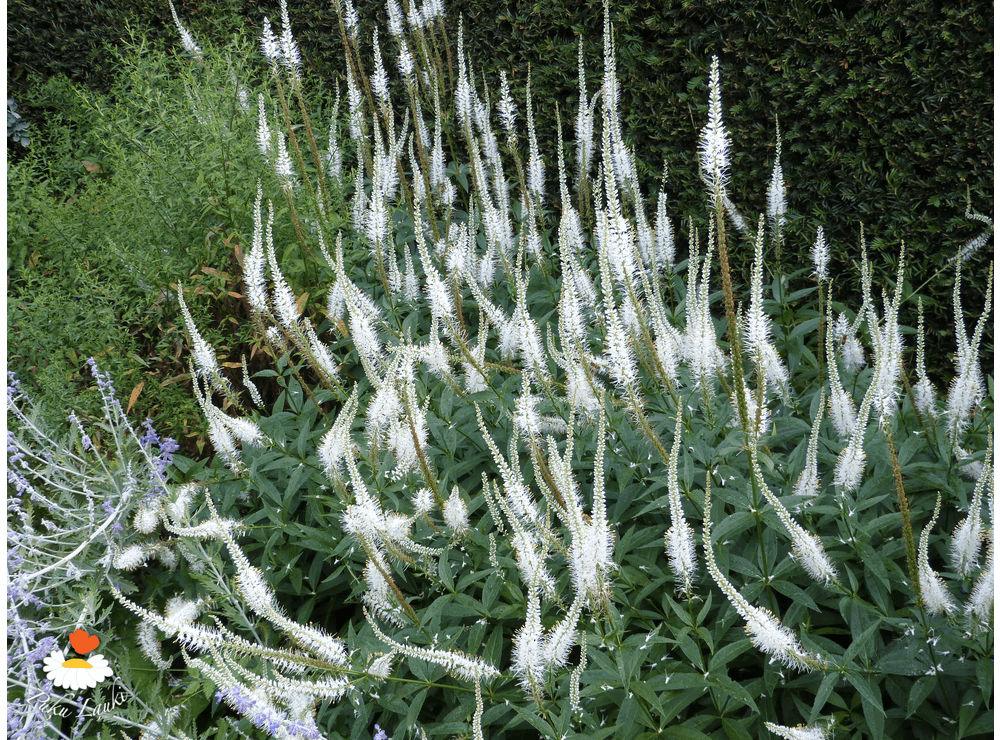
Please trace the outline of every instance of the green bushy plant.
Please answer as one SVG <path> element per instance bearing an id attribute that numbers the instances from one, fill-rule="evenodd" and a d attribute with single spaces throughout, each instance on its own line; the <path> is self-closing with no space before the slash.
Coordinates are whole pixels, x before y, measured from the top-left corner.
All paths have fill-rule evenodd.
<path id="1" fill-rule="evenodd" d="M 891 288 L 876 296 L 863 240 L 857 276 L 861 303 L 846 302 L 830 276 L 831 250 L 821 230 L 807 244 L 813 264 L 765 278 L 765 249 L 788 240 L 781 161 L 772 169 L 767 212 L 741 232 L 731 203 L 731 137 L 724 123 L 720 64 L 712 62 L 700 160 L 707 229 L 692 228 L 683 260 L 675 210 L 665 193 L 646 194 L 622 132 L 613 34 L 606 24 L 600 97 L 576 113 L 576 146 L 557 148 L 555 178 L 547 177 L 534 124 L 537 102 L 515 105 L 507 78 L 492 92 L 478 84 L 459 29 L 456 48 L 447 46 L 439 2 L 411 6 L 413 22 L 392 2 L 372 71 L 364 69 L 353 7 L 340 0 L 340 22 L 350 81 L 329 141 L 318 133 L 287 13 L 262 40 L 276 96 L 259 114 L 259 141 L 267 172 L 250 210 L 253 227 L 242 268 L 251 328 L 277 359 L 273 369 L 229 372 L 198 323 L 195 291 L 177 292 L 191 351 L 194 390 L 217 456 L 212 466 L 177 457 L 179 483 L 150 501 L 121 538 L 106 589 L 135 616 L 145 659 L 183 672 L 178 704 L 213 698 L 211 732 L 277 737 L 676 738 L 979 736 L 992 731 L 993 582 L 992 387 L 979 369 L 989 306 L 971 323 L 962 307 L 960 259 L 953 294 L 957 378 L 944 399 L 927 376 L 923 326 L 901 325 L 906 253 L 902 249 Z M 354 166 L 349 225 L 334 210 L 340 179 L 336 161 Z M 731 262 L 739 252 L 751 265 L 748 289 L 739 291 Z M 183 591 L 184 610 L 147 585 L 147 577 Z M 311 310 L 301 291 L 326 293 L 325 307 Z M 175 571 L 151 564 L 160 553 L 175 553 Z M 261 395 L 263 381 L 281 389 L 272 402 Z M 159 728 L 180 740 L 193 728 Z"/>
<path id="2" fill-rule="evenodd" d="M 175 288 L 180 283 L 212 297 L 217 310 L 196 309 L 214 341 L 230 347 L 230 361 L 238 363 L 244 353 L 259 362 L 245 332 L 229 333 L 243 304 L 238 283 L 239 258 L 253 228 L 247 216 L 262 167 L 255 142 L 257 87 L 263 70 L 253 64 L 247 47 L 236 42 L 200 58 L 156 51 L 141 37 L 116 53 L 122 70 L 110 95 L 88 92 L 57 78 L 32 91 L 36 101 L 54 111 L 45 129 L 47 136 L 25 160 L 11 164 L 8 191 L 10 197 L 8 267 L 12 303 L 8 321 L 11 363 L 40 405 L 61 417 L 72 407 L 87 416 L 99 413 L 100 395 L 88 384 L 83 362 L 89 356 L 99 357 L 139 413 L 154 417 L 192 453 L 205 442 L 181 353 Z M 79 299 L 66 305 L 67 294 Z"/>

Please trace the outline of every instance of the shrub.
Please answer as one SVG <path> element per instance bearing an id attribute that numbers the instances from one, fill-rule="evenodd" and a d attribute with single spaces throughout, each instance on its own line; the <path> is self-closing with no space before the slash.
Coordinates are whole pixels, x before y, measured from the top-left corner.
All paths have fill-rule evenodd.
<path id="1" fill-rule="evenodd" d="M 156 52 L 145 39 L 135 38 L 115 55 L 122 69 L 111 95 L 91 93 L 57 78 L 34 90 L 35 100 L 55 111 L 29 157 L 11 165 L 8 190 L 12 205 L 8 221 L 9 251 L 11 365 L 54 424 L 73 408 L 85 418 L 99 417 L 100 398 L 83 367 L 87 356 L 97 357 L 125 391 L 129 408 L 152 417 L 192 455 L 206 443 L 182 354 L 176 286 L 180 283 L 213 299 L 213 310 L 195 309 L 211 340 L 229 348 L 227 361 L 239 364 L 245 354 L 253 364 L 262 362 L 246 332 L 229 332 L 244 313 L 238 282 L 239 259 L 252 231 L 249 211 L 263 167 L 255 144 L 256 100 L 251 90 L 259 84 L 262 70 L 251 61 L 247 47 L 237 42 L 208 52 L 200 61 L 187 54 Z M 279 224 L 275 237 L 286 239 L 285 224 Z M 285 259 L 303 259 L 289 250 Z M 68 306 L 65 295 L 80 297 Z"/>
<path id="2" fill-rule="evenodd" d="M 129 571 L 159 552 L 177 552 L 176 572 L 149 567 L 106 587 L 135 616 L 152 663 L 185 665 L 183 700 L 214 694 L 230 731 L 283 737 L 622 737 L 883 737 L 987 734 L 992 729 L 992 393 L 978 365 L 989 306 L 971 327 L 962 308 L 960 259 L 954 288 L 956 379 L 944 402 L 927 377 L 922 326 L 918 326 L 916 372 L 908 370 L 899 315 L 906 258 L 901 253 L 893 291 L 872 296 L 873 267 L 860 261 L 861 306 L 847 306 L 827 278 L 832 253 L 821 230 L 809 243 L 813 265 L 765 281 L 764 250 L 782 239 L 786 208 L 780 163 L 772 171 L 768 211 L 740 237 L 730 198 L 730 136 L 724 121 L 720 64 L 712 64 L 699 156 L 709 229 L 692 231 L 686 260 L 679 259 L 671 203 L 662 192 L 647 202 L 622 135 L 613 39 L 606 27 L 601 105 L 581 108 L 577 125 L 581 167 L 557 155 L 559 193 L 546 192 L 530 93 L 519 110 L 504 78 L 494 100 L 479 87 L 459 36 L 447 55 L 438 2 L 428 0 L 411 23 L 393 3 L 371 75 L 362 70 L 350 3 L 342 0 L 344 46 L 351 75 L 344 121 L 335 121 L 328 149 L 316 135 L 289 20 L 263 39 L 279 104 L 260 113 L 259 140 L 297 236 L 325 261 L 308 277 L 329 288 L 325 311 L 309 311 L 283 270 L 275 207 L 258 190 L 242 277 L 254 327 L 279 358 L 274 369 L 256 373 L 283 388 L 273 404 L 265 404 L 252 377 L 230 377 L 190 313 L 195 297 L 177 293 L 192 351 L 195 394 L 217 455 L 210 468 L 179 458 L 179 477 L 113 545 L 136 556 L 111 564 Z M 354 160 L 351 230 L 335 217 L 336 161 Z M 750 289 L 737 295 L 729 257 L 742 249 L 752 254 Z M 184 587 L 183 611 L 143 584 L 146 575 Z M 989 546 L 982 552 L 984 499 L 989 499 Z M 404 121 L 393 111 L 392 95 L 406 96 Z M 402 76 L 390 85 L 384 64 L 397 61 Z M 340 148 L 339 124 L 354 144 Z"/>

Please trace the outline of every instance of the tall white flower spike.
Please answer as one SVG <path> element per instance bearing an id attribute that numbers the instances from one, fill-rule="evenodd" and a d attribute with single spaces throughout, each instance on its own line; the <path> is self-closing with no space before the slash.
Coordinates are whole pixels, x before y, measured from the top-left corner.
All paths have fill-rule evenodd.
<path id="1" fill-rule="evenodd" d="M 837 362 L 835 336 L 835 330 L 831 315 L 830 307 L 828 302 L 827 307 L 827 327 L 826 348 L 827 366 L 829 371 L 830 395 L 830 415 L 834 428 L 841 440 L 849 439 L 853 433 L 857 424 L 857 418 L 853 398 L 845 389 L 841 381 Z"/>
<path id="2" fill-rule="evenodd" d="M 986 566 L 975 585 L 965 608 L 965 615 L 975 629 L 989 627 L 994 617 L 995 561 L 995 487 L 991 474 L 989 480 L 990 491 L 988 508 L 991 526 L 988 535 L 989 542 Z"/>
<path id="3" fill-rule="evenodd" d="M 769 722 L 765 722 L 765 727 L 771 732 L 786 740 L 827 740 L 830 736 L 830 732 L 828 727 L 820 725 L 789 727 Z"/>
<path id="4" fill-rule="evenodd" d="M 713 56 L 710 70 L 709 89 L 709 116 L 707 125 L 702 129 L 700 145 L 702 177 L 714 202 L 718 203 L 722 201 L 728 180 L 730 139 L 723 122 L 719 60 L 717 56 Z"/>
<path id="5" fill-rule="evenodd" d="M 176 27 L 181 37 L 182 44 L 186 51 L 196 58 L 199 62 L 203 60 L 202 53 L 200 47 L 196 44 L 192 35 L 185 26 L 181 22 L 174 6 L 171 1 L 170 6 L 171 13 Z"/>
<path id="6" fill-rule="evenodd" d="M 776 118 L 775 125 L 776 149 L 772 175 L 769 185 L 768 194 L 767 216 L 771 226 L 772 232 L 780 245 L 782 239 L 782 230 L 784 226 L 787 207 L 785 195 L 785 188 L 781 163 L 781 140 L 779 127 Z"/>
<path id="7" fill-rule="evenodd" d="M 747 312 L 745 320 L 745 334 L 746 348 L 754 357 L 757 367 L 762 369 L 768 385 L 786 399 L 789 397 L 789 373 L 771 341 L 771 322 L 765 313 L 763 307 L 763 264 L 764 218 L 758 220 L 758 230 L 755 245 L 755 257 L 752 271 L 750 307 Z"/>
<path id="8" fill-rule="evenodd" d="M 297 44 L 293 38 L 286 0 L 280 0 L 280 8 L 282 23 L 282 33 L 279 42 L 281 53 L 281 59 L 292 79 L 298 80 L 300 75 L 301 57 Z"/>
<path id="9" fill-rule="evenodd" d="M 578 65 L 579 93 L 577 117 L 576 121 L 577 161 L 578 177 L 582 179 L 589 171 L 594 152 L 594 106 L 596 102 L 596 96 L 594 102 L 588 102 L 588 98 L 582 44 L 582 37 L 578 47 Z"/>
<path id="10" fill-rule="evenodd" d="M 934 386 L 926 375 L 925 364 L 925 337 L 922 298 L 918 298 L 917 361 L 917 374 L 918 380 L 913 388 L 915 404 L 919 412 L 933 421 L 938 415 L 936 407 L 936 394 Z"/>
<path id="11" fill-rule="evenodd" d="M 806 463 L 802 472 L 797 480 L 794 490 L 794 495 L 806 497 L 805 503 L 810 503 L 819 493 L 820 483 L 818 465 L 818 449 L 819 433 L 824 413 L 825 393 L 821 391 L 818 409 L 813 422 L 807 449 Z"/>
<path id="12" fill-rule="evenodd" d="M 817 230 L 816 240 L 812 249 L 812 256 L 814 267 L 814 273 L 820 283 L 825 282 L 828 276 L 829 254 L 829 248 L 826 242 L 824 234 L 823 227 L 819 226 Z"/>
<path id="13" fill-rule="evenodd" d="M 968 424 L 972 411 L 985 395 L 985 387 L 978 359 L 979 347 L 987 318 L 990 314 L 992 295 L 993 264 L 991 263 L 986 293 L 986 303 L 971 340 L 967 336 L 964 314 L 961 302 L 961 270 L 962 264 L 959 259 L 956 266 L 956 276 L 953 295 L 955 318 L 955 336 L 957 344 L 956 365 L 956 375 L 949 390 L 947 410 L 948 430 L 952 444 L 957 446 Z"/>

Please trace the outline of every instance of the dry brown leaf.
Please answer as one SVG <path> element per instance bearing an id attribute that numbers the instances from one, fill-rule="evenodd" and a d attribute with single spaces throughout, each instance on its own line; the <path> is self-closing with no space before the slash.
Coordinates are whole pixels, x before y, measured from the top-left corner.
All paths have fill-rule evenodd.
<path id="1" fill-rule="evenodd" d="M 143 388 L 146 380 L 141 380 L 135 387 L 131 392 L 126 410 L 126 414 L 131 410 Z"/>

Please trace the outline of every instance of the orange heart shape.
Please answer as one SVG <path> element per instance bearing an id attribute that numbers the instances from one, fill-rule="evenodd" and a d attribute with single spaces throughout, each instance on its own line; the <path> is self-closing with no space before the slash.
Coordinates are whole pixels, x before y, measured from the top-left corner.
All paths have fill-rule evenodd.
<path id="1" fill-rule="evenodd" d="M 79 654 L 85 654 L 97 649 L 100 643 L 100 639 L 95 635 L 91 635 L 82 629 L 78 629 L 70 635 L 69 639 L 74 650 Z"/>

